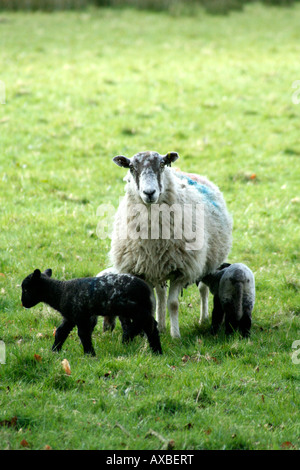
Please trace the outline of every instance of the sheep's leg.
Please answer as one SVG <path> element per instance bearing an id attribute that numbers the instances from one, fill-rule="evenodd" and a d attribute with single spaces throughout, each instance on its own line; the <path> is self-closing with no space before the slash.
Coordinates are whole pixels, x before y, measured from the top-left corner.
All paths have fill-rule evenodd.
<path id="1" fill-rule="evenodd" d="M 225 335 L 229 335 L 235 332 L 238 328 L 238 319 L 235 313 L 235 306 L 233 302 L 234 301 L 230 302 L 227 302 L 223 304 L 223 306 L 225 314 Z"/>
<path id="2" fill-rule="evenodd" d="M 111 333 L 114 329 L 116 324 L 116 317 L 114 316 L 104 316 L 103 323 L 103 331 L 111 331 Z"/>
<path id="3" fill-rule="evenodd" d="M 162 354 L 161 342 L 160 341 L 159 332 L 157 327 L 157 323 L 153 316 L 149 314 L 143 314 L 139 313 L 133 317 L 132 322 L 132 326 L 130 332 L 130 338 L 132 339 L 142 331 L 144 331 L 148 339 L 150 347 L 154 353 Z"/>
<path id="4" fill-rule="evenodd" d="M 133 330 L 133 326 L 132 323 L 130 319 L 122 316 L 120 314 L 119 318 L 122 328 L 123 331 L 122 340 L 123 343 L 126 343 L 134 337 L 139 332 L 135 333 Z"/>
<path id="5" fill-rule="evenodd" d="M 243 304 L 243 315 L 240 321 L 239 326 L 239 330 L 243 337 L 245 337 L 245 338 L 250 336 L 251 325 L 252 321 L 251 317 L 253 308 L 253 302 L 249 301 L 248 299 L 244 299 Z"/>
<path id="6" fill-rule="evenodd" d="M 213 335 L 217 334 L 223 321 L 224 317 L 224 312 L 219 298 L 217 294 L 214 297 L 214 304 L 212 314 L 212 320 L 211 331 Z"/>
<path id="7" fill-rule="evenodd" d="M 181 291 L 182 287 L 181 285 L 175 282 L 171 282 L 170 285 L 169 294 L 167 303 L 168 309 L 170 315 L 171 331 L 171 336 L 174 338 L 180 338 L 180 334 L 178 317 L 179 303 L 178 298 Z"/>
<path id="8" fill-rule="evenodd" d="M 146 334 L 149 342 L 149 344 L 153 352 L 157 354 L 162 354 L 162 350 L 160 340 L 159 333 L 156 320 L 151 316 L 147 316 L 144 319 L 142 328 Z"/>
<path id="9" fill-rule="evenodd" d="M 94 321 L 94 317 L 91 317 L 90 321 L 84 321 L 77 324 L 78 330 L 78 335 L 82 344 L 84 350 L 84 354 L 90 354 L 95 357 L 95 351 L 92 344 L 92 333 L 95 326 Z"/>
<path id="10" fill-rule="evenodd" d="M 208 322 L 208 300 L 209 290 L 207 286 L 204 283 L 200 282 L 198 286 L 199 291 L 200 295 L 200 317 L 199 321 L 200 325 L 205 323 Z"/>
<path id="11" fill-rule="evenodd" d="M 157 304 L 156 317 L 158 324 L 158 328 L 159 332 L 165 331 L 166 327 L 166 320 L 167 298 L 167 289 L 166 285 L 157 285 L 155 288 L 157 296 Z"/>
<path id="12" fill-rule="evenodd" d="M 52 351 L 60 351 L 64 343 L 72 329 L 75 327 L 75 323 L 74 323 L 70 321 L 65 318 L 64 317 L 62 322 L 56 330 L 55 335 L 55 339 L 54 343 L 52 347 Z"/>

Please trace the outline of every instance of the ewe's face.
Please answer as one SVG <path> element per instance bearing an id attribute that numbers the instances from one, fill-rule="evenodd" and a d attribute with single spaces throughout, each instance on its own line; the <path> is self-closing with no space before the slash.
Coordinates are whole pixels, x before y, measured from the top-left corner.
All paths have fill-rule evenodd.
<path id="1" fill-rule="evenodd" d="M 164 170 L 166 166 L 170 166 L 172 162 L 178 158 L 178 154 L 175 152 L 171 152 L 164 156 L 162 156 L 156 152 L 151 152 L 142 152 L 135 155 L 130 159 L 123 156 L 117 156 L 112 160 L 118 165 L 127 168 L 130 170 L 132 180 L 134 181 L 136 190 L 142 200 L 146 204 L 152 204 L 157 203 L 161 194 L 164 190 Z"/>

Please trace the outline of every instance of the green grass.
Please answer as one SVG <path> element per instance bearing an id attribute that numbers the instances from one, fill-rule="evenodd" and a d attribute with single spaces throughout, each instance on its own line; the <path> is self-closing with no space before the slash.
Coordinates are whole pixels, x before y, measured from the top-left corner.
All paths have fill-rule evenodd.
<path id="1" fill-rule="evenodd" d="M 292 342 L 300 339 L 299 308 L 299 128 L 300 106 L 292 103 L 292 82 L 299 80 L 300 8 L 266 7 L 256 4 L 222 18 L 201 13 L 192 17 L 172 17 L 165 14 L 106 9 L 64 13 L 2 13 L 0 19 L 2 80 L 6 88 L 6 104 L 0 105 L 0 274 L 0 337 L 6 344 L 6 364 L 0 365 L 0 449 L 22 449 L 25 441 L 31 449 L 152 449 L 168 447 L 177 450 L 216 449 L 299 449 L 299 364 L 292 363 Z M 101 318 L 93 336 L 97 358 L 84 357 L 75 330 L 59 354 L 52 354 L 53 331 L 60 321 L 59 315 L 43 304 L 27 311 L 20 306 L 20 283 L 35 268 L 52 268 L 54 277 L 64 279 L 95 274 L 107 266 L 110 240 L 97 238 L 97 207 L 104 202 L 116 206 L 124 190 L 123 171 L 111 162 L 118 153 L 129 156 L 148 148 L 164 153 L 173 150 L 180 153 L 179 168 L 204 174 L 221 187 L 234 220 L 233 247 L 229 260 L 247 263 L 255 273 L 257 290 L 251 339 L 211 337 L 208 331 L 197 326 L 199 302 L 196 286 L 184 291 L 180 306 L 181 341 L 171 339 L 168 329 L 161 337 L 164 356 L 154 358 L 144 338 L 137 338 L 127 347 L 122 344 L 119 324 L 113 334 L 102 333 Z M 65 357 L 70 362 L 72 375 L 66 376 L 60 364 Z"/>

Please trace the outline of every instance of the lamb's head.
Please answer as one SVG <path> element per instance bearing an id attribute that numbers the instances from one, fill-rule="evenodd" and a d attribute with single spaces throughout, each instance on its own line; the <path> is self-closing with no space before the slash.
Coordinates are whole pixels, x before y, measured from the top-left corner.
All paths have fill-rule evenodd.
<path id="1" fill-rule="evenodd" d="M 170 165 L 180 157 L 176 152 L 170 152 L 165 155 L 160 155 L 159 153 L 152 151 L 145 152 L 141 152 L 130 158 L 123 156 L 117 156 L 112 159 L 119 166 L 129 169 L 129 182 L 133 184 L 135 189 L 144 203 L 149 204 L 157 203 L 160 196 L 164 190 L 164 177 L 165 167 Z"/>
<path id="2" fill-rule="evenodd" d="M 22 283 L 22 298 L 21 296 L 22 305 L 27 308 L 30 308 L 42 301 L 41 293 L 42 289 L 42 285 L 41 281 L 43 277 L 51 277 L 52 273 L 52 269 L 48 269 L 43 273 L 38 269 L 37 269 L 25 278 Z"/>

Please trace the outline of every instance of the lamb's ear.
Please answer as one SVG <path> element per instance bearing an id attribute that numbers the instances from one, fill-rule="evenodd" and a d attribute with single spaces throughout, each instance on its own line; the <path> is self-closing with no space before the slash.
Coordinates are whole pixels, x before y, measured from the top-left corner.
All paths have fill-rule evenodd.
<path id="1" fill-rule="evenodd" d="M 39 269 L 35 269 L 35 271 L 33 273 L 33 277 L 36 278 L 40 278 L 41 274 L 41 271 Z"/>
<path id="2" fill-rule="evenodd" d="M 48 268 L 50 269 L 46 269 L 44 272 L 44 274 L 48 276 L 49 277 L 53 276 L 52 275 L 52 269 Z"/>
<path id="3" fill-rule="evenodd" d="M 120 155 L 113 158 L 114 163 L 121 167 L 129 168 L 130 160 L 130 159 L 124 156 Z"/>
<path id="4" fill-rule="evenodd" d="M 163 158 L 163 162 L 164 160 L 165 165 L 170 166 L 171 166 L 171 163 L 175 162 L 179 157 L 178 153 L 176 152 L 168 152 Z"/>
<path id="5" fill-rule="evenodd" d="M 216 269 L 219 271 L 232 265 L 228 263 L 224 263 Z"/>

